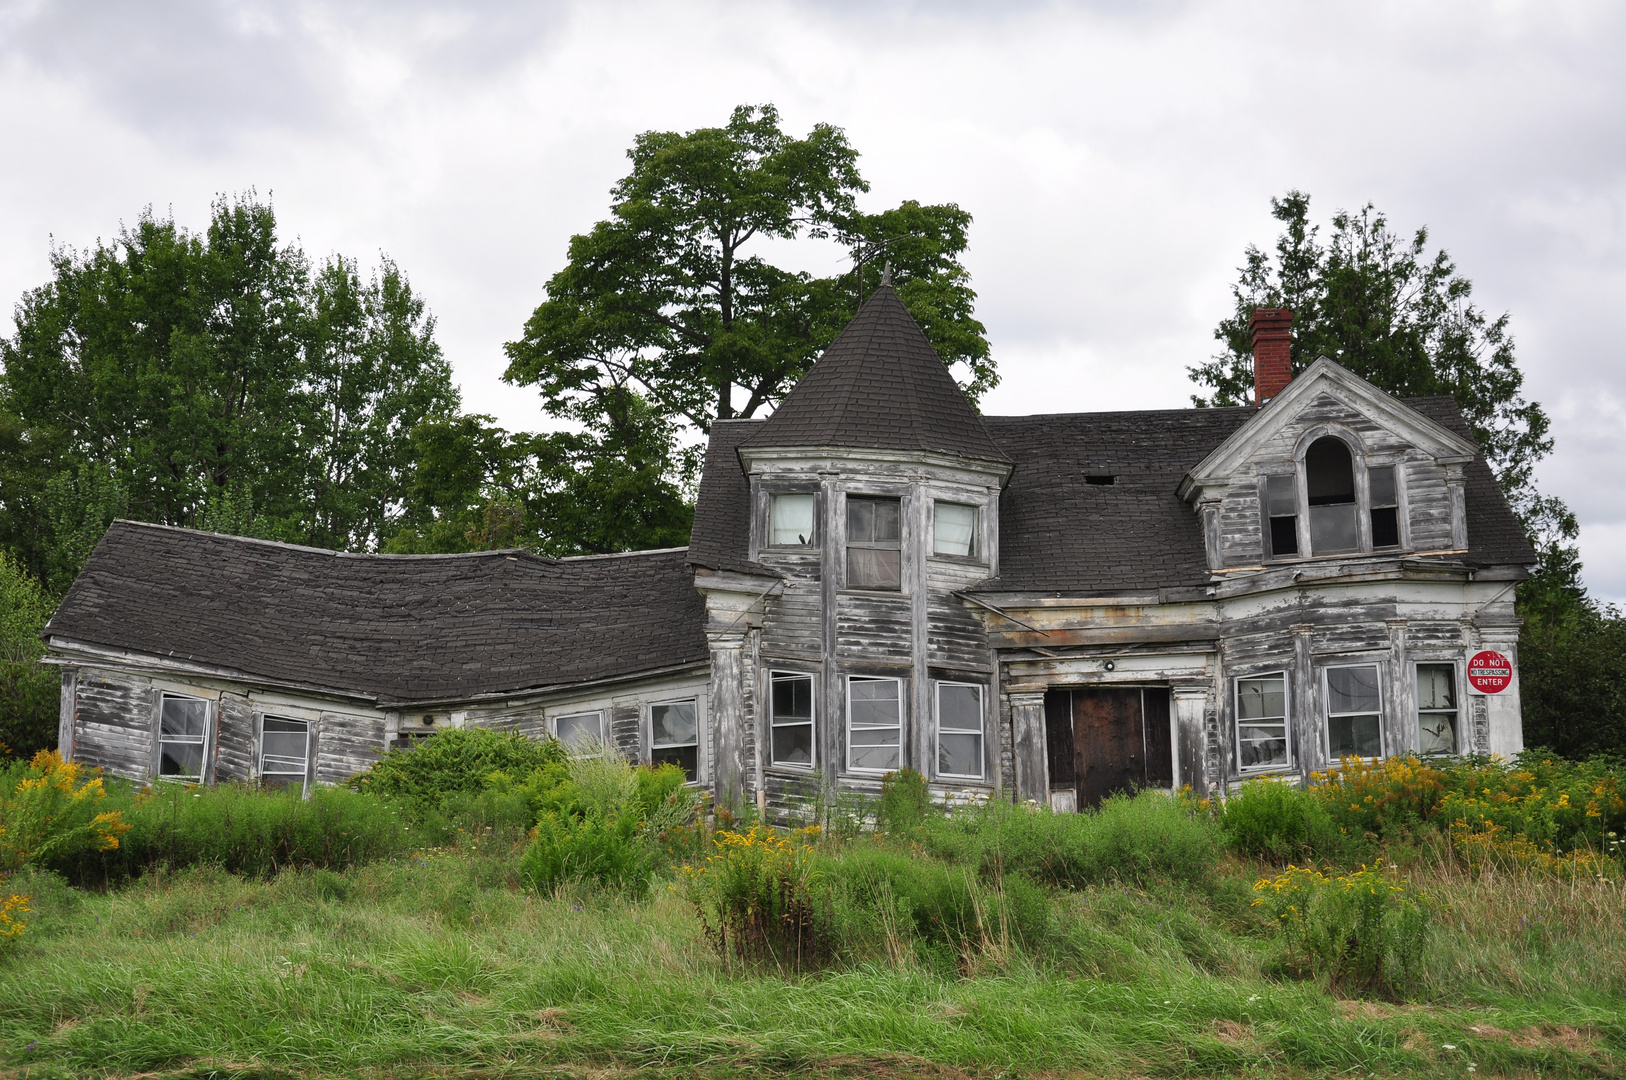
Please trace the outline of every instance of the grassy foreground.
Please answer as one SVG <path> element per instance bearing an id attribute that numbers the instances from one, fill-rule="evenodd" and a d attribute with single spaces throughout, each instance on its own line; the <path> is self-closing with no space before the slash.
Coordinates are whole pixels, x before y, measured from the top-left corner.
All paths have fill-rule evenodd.
<path id="1" fill-rule="evenodd" d="M 1025 950 L 985 951 L 955 972 L 908 957 L 824 974 L 789 976 L 724 960 L 704 941 L 692 908 L 664 886 L 642 902 L 595 890 L 540 896 L 521 887 L 519 842 L 491 834 L 487 839 L 336 872 L 288 870 L 261 882 L 207 868 L 149 875 L 109 893 L 73 889 L 51 875 L 23 870 L 7 886 L 32 896 L 29 933 L 0 963 L 0 1069 L 13 1076 L 539 1076 L 800 1074 L 838 1076 L 1345 1076 L 1616 1076 L 1626 1069 L 1626 895 L 1619 880 L 1509 879 L 1420 863 L 1413 874 L 1438 911 L 1417 992 L 1407 1004 L 1341 999 L 1313 982 L 1268 977 L 1279 944 L 1249 899 L 1260 868 L 1227 859 L 1212 883 L 1199 887 L 1098 885 L 1055 897 L 1073 927 L 1069 962 L 1040 964 Z"/>

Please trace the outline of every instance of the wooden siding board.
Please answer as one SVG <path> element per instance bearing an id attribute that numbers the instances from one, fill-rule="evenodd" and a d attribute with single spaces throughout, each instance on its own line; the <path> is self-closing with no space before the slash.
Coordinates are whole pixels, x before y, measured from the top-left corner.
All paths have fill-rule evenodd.
<path id="1" fill-rule="evenodd" d="M 385 720 L 381 717 L 323 712 L 320 717 L 317 739 L 315 776 L 318 782 L 337 784 L 370 767 L 385 750 Z"/>
<path id="2" fill-rule="evenodd" d="M 220 781 L 248 781 L 258 773 L 257 749 L 260 723 L 254 708 L 246 697 L 238 694 L 224 693 L 221 697 L 218 713 L 218 723 L 214 757 L 215 780 Z"/>
<path id="3" fill-rule="evenodd" d="M 76 691 L 75 739 L 77 759 L 115 775 L 144 780 L 154 772 L 153 711 L 152 691 L 149 681 L 104 674 L 81 674 Z"/>
<path id="4" fill-rule="evenodd" d="M 908 597 L 894 597 L 845 594 L 838 597 L 836 616 L 837 658 L 843 660 L 873 661 L 878 660 L 908 663 L 911 659 L 912 613 Z"/>

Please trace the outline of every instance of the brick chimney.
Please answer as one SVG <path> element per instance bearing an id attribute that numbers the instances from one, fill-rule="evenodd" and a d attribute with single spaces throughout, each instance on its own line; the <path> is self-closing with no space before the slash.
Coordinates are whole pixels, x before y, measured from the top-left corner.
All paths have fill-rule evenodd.
<path id="1" fill-rule="evenodd" d="M 1250 319 L 1253 341 L 1255 397 L 1256 406 L 1263 405 L 1282 391 L 1292 379 L 1290 358 L 1292 311 L 1284 308 L 1255 308 Z"/>

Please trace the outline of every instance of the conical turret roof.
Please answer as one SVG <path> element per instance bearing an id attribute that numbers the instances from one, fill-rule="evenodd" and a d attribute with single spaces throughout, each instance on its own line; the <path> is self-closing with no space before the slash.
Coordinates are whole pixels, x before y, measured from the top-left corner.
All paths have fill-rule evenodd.
<path id="1" fill-rule="evenodd" d="M 1009 460 L 990 436 L 982 420 L 891 286 L 882 284 L 775 411 L 740 448 L 812 447 L 923 451 L 999 463 Z"/>

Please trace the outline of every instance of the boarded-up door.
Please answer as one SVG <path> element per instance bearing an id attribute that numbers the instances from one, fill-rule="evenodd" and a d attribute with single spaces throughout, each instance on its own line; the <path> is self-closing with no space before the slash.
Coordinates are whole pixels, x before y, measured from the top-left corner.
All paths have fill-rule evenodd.
<path id="1" fill-rule="evenodd" d="M 1075 786 L 1079 807 L 1098 805 L 1108 795 L 1148 787 L 1169 788 L 1173 781 L 1169 691 L 1165 688 L 1081 688 L 1047 693 L 1046 710 L 1052 788 Z"/>

